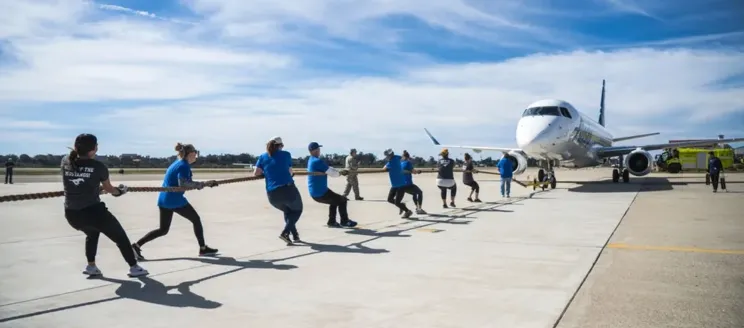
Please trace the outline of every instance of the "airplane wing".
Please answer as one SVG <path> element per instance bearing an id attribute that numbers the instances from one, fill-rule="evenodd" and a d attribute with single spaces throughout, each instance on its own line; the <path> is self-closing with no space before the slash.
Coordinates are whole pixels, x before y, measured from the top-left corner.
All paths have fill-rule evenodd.
<path id="1" fill-rule="evenodd" d="M 443 147 L 444 148 L 453 148 L 470 149 L 474 151 L 475 153 L 479 153 L 484 150 L 489 151 L 508 152 L 512 151 L 523 152 L 521 149 L 517 148 L 490 147 L 488 146 L 475 146 L 453 145 L 442 145 L 426 128 L 424 129 L 428 136 L 430 138 L 434 145 Z"/>
<path id="2" fill-rule="evenodd" d="M 611 141 L 616 142 L 634 139 L 646 137 L 661 134 L 658 132 L 654 132 L 656 133 L 651 133 L 636 135 L 628 136 L 624 137 L 616 138 Z"/>
<path id="3" fill-rule="evenodd" d="M 690 147 L 696 147 L 709 146 L 717 144 L 726 143 L 744 142 L 744 138 L 731 138 L 727 139 L 716 139 L 700 140 L 685 142 L 655 144 L 639 146 L 622 146 L 602 147 L 597 150 L 597 155 L 602 158 L 607 157 L 613 157 L 627 154 L 637 149 L 642 149 L 647 151 L 658 150 L 667 148 Z"/>

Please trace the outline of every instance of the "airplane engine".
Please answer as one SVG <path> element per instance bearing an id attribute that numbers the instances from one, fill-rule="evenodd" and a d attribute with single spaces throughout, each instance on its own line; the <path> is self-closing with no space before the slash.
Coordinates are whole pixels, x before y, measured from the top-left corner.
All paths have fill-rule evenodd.
<path id="1" fill-rule="evenodd" d="M 650 173 L 652 169 L 653 158 L 650 153 L 641 149 L 637 149 L 627 155 L 624 160 L 624 166 L 628 169 L 629 173 L 633 174 L 635 176 L 644 176 Z"/>
<path id="2" fill-rule="evenodd" d="M 527 159 L 523 155 L 519 153 L 514 151 L 510 151 L 507 158 L 511 161 L 513 169 L 513 174 L 516 175 L 522 174 L 527 168 Z"/>

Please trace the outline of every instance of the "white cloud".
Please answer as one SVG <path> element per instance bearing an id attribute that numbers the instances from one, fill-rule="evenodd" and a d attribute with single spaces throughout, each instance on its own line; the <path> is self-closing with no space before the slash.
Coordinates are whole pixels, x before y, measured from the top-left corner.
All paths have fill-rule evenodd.
<path id="1" fill-rule="evenodd" d="M 92 5 L 82 5 L 75 1 L 5 3 L 0 18 L 14 16 L 4 37 L 12 41 L 8 50 L 21 64 L 0 66 L 0 104 L 22 101 L 91 103 L 90 114 L 69 123 L 92 128 L 111 139 L 103 141 L 111 153 L 140 152 L 161 155 L 169 154 L 175 141 L 193 142 L 205 152 L 260 152 L 267 138 L 278 135 L 300 152 L 309 140 L 316 140 L 339 152 L 351 147 L 377 152 L 389 147 L 423 151 L 431 149 L 422 129 L 429 126 L 442 140 L 475 144 L 514 146 L 514 125 L 527 104 L 542 98 L 556 97 L 569 101 L 593 119 L 597 114 L 602 79 L 607 79 L 607 127 L 621 135 L 650 132 L 677 133 L 683 128 L 653 124 L 652 119 L 682 118 L 696 121 L 744 111 L 744 86 L 715 87 L 716 82 L 744 72 L 742 53 L 734 51 L 679 49 L 656 50 L 644 48 L 622 49 L 609 52 L 574 52 L 537 54 L 499 62 L 443 65 L 416 59 L 405 63 L 394 77 L 373 77 L 350 74 L 332 74 L 307 66 L 305 53 L 273 52 L 256 44 L 283 44 L 301 37 L 285 31 L 288 23 L 321 29 L 333 35 L 353 39 L 365 38 L 363 33 L 380 32 L 380 39 L 399 37 L 396 30 L 386 35 L 376 18 L 395 13 L 415 16 L 431 24 L 479 38 L 485 26 L 488 33 L 515 32 L 503 42 L 519 42 L 519 36 L 544 37 L 544 29 L 529 25 L 528 15 L 547 15 L 509 5 L 470 5 L 452 0 L 415 6 L 416 2 L 377 1 L 354 6 L 345 2 L 312 0 L 290 6 L 274 1 L 190 0 L 190 5 L 208 20 L 195 25 L 171 24 L 171 18 L 113 7 L 103 8 L 110 12 L 124 12 L 127 16 L 105 16 Z M 42 140 L 57 140 L 64 136 L 37 123 L 14 123 L 17 128 L 27 128 L 22 141 L 44 134 Z M 229 39 L 206 40 L 197 37 L 213 30 L 228 32 Z M 106 103 L 107 100 L 158 101 L 142 104 Z M 248 46 L 240 42 L 246 32 L 252 36 Z"/>

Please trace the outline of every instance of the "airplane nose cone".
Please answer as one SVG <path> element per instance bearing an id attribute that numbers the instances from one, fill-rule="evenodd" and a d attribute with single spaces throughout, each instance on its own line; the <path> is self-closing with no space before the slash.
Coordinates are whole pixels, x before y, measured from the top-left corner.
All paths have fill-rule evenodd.
<path id="1" fill-rule="evenodd" d="M 549 142 L 551 140 L 553 121 L 531 117 L 527 117 L 520 121 L 516 132 L 516 137 L 517 145 L 522 149 L 533 149 Z"/>

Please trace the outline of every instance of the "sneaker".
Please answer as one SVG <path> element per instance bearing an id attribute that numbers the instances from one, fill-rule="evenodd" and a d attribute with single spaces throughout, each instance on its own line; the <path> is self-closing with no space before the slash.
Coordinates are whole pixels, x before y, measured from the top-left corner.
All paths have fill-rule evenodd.
<path id="1" fill-rule="evenodd" d="M 423 210 L 424 209 L 419 208 L 415 210 L 416 214 L 426 214 L 428 213 Z"/>
<path id="2" fill-rule="evenodd" d="M 355 227 L 357 224 L 358 223 L 352 220 L 345 220 L 347 221 L 342 221 L 340 224 L 340 226 L 345 227 L 350 227 L 348 228 Z"/>
<path id="3" fill-rule="evenodd" d="M 469 202 L 473 202 L 473 199 L 470 197 L 468 197 L 467 200 Z"/>
<path id="4" fill-rule="evenodd" d="M 448 208 L 447 204 L 443 204 L 442 207 L 446 209 L 447 208 Z"/>
<path id="5" fill-rule="evenodd" d="M 510 195 L 506 195 L 506 198 L 510 198 Z"/>
<path id="6" fill-rule="evenodd" d="M 413 213 L 412 211 L 408 210 L 406 210 L 402 217 L 403 218 L 409 218 Z"/>
<path id="7" fill-rule="evenodd" d="M 483 202 L 478 198 L 477 198 L 472 201 L 474 202 L 479 203 Z"/>
<path id="8" fill-rule="evenodd" d="M 452 207 L 456 207 L 454 202 L 453 201 L 449 203 L 451 204 L 449 204 L 451 208 Z"/>
<path id="9" fill-rule="evenodd" d="M 203 249 L 200 248 L 199 252 L 199 256 L 205 256 L 214 255 L 218 253 L 218 249 L 214 249 L 209 247 L 210 246 L 207 246 Z"/>
<path id="10" fill-rule="evenodd" d="M 331 221 L 327 223 L 327 227 L 332 228 L 340 228 L 341 226 L 338 222 L 334 221 Z"/>
<path id="11" fill-rule="evenodd" d="M 355 197 L 355 200 L 360 201 L 364 200 L 364 198 L 362 197 Z"/>
<path id="12" fill-rule="evenodd" d="M 289 234 L 282 234 L 278 237 L 282 240 L 289 246 L 293 244 L 289 237 Z"/>
<path id="13" fill-rule="evenodd" d="M 90 276 L 101 276 L 102 274 L 102 272 L 96 267 L 98 266 L 87 265 L 85 269 L 82 273 L 87 275 Z"/>
<path id="14" fill-rule="evenodd" d="M 142 252 L 140 246 L 139 247 L 136 243 L 131 245 L 135 254 L 136 259 L 139 261 L 145 261 L 146 259 L 142 256 Z"/>
<path id="15" fill-rule="evenodd" d="M 135 277 L 144 276 L 149 274 L 149 272 L 145 269 L 136 264 L 130 268 L 128 275 L 130 277 Z"/>
<path id="16" fill-rule="evenodd" d="M 299 236 L 299 234 L 293 234 L 293 242 L 297 243 L 298 242 L 302 242 Z"/>

